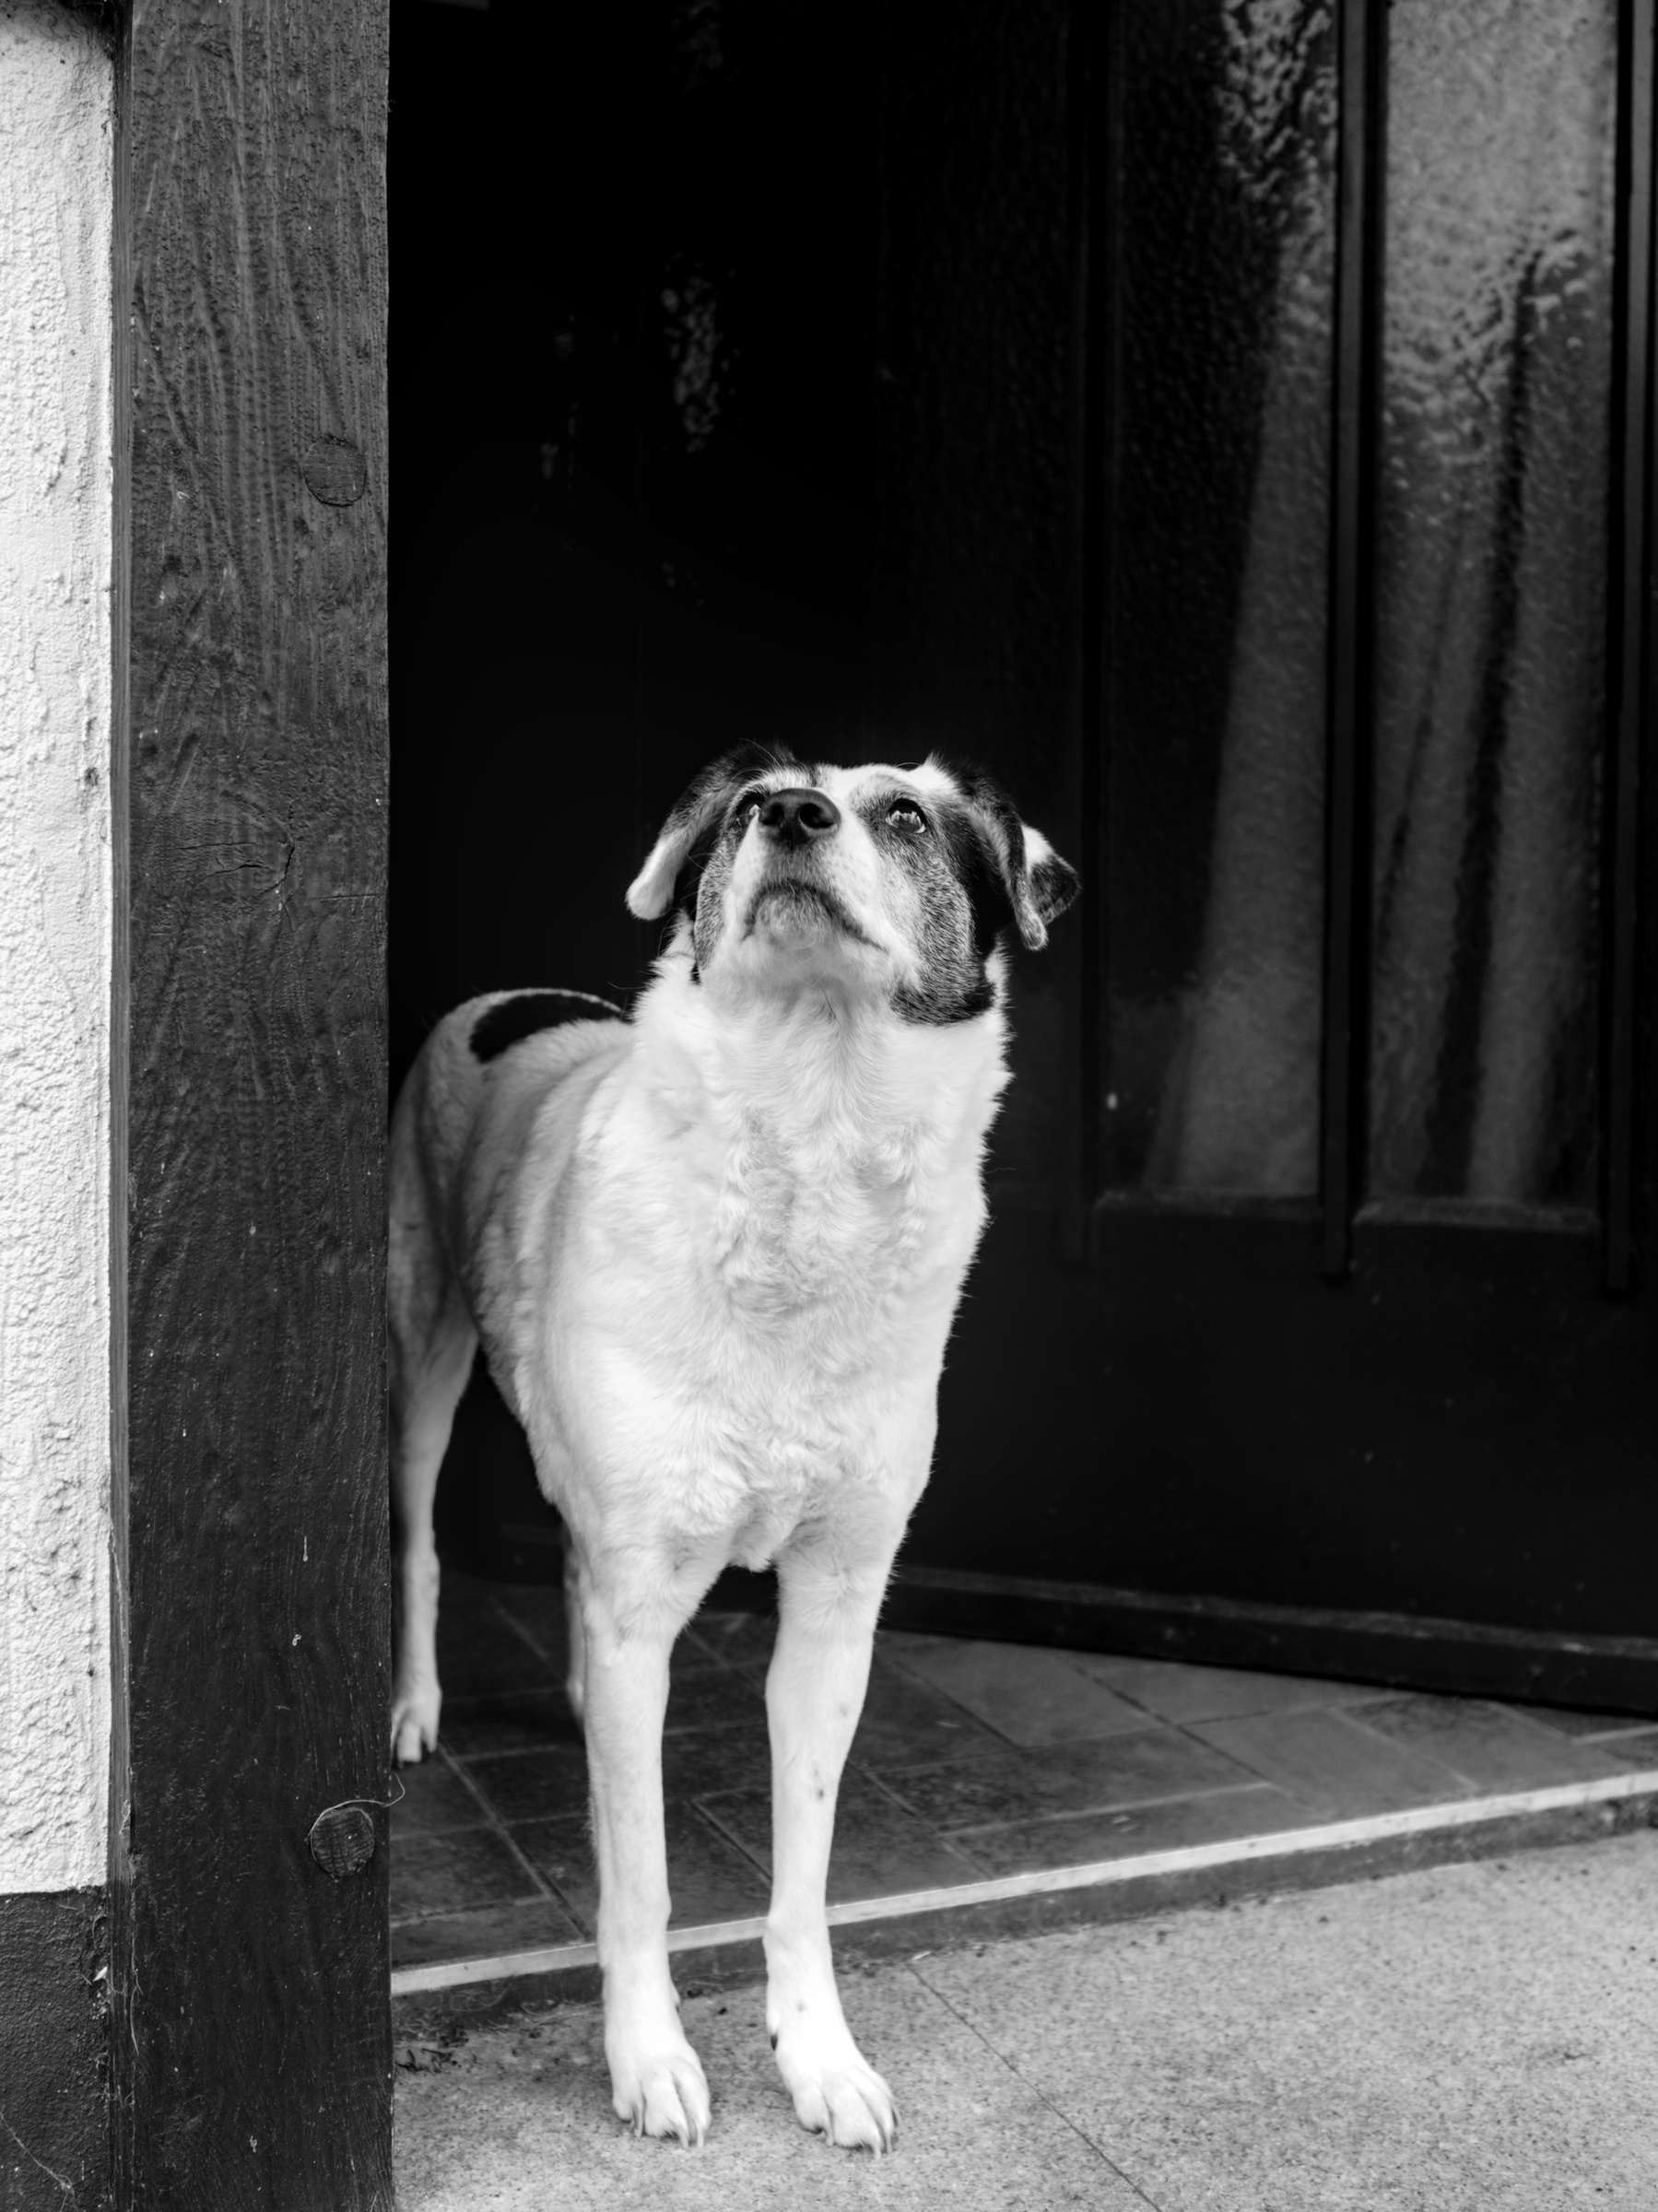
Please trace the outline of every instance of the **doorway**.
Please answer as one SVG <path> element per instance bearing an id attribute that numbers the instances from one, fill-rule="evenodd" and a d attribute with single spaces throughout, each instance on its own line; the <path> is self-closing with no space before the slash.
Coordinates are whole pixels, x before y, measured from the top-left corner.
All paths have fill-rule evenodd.
<path id="1" fill-rule="evenodd" d="M 984 760 L 1086 877 L 1084 908 L 1014 980 L 1015 1078 L 991 1159 L 992 1221 L 946 1369 L 936 1470 L 908 1541 L 890 1618 L 910 1625 L 1650 1710 L 1658 1699 L 1658 1631 L 1643 1568 L 1658 1533 L 1658 1309 L 1643 1261 L 1652 1189 L 1650 929 L 1636 895 L 1652 826 L 1643 792 L 1652 32 L 1646 7 L 1299 6 L 1250 12 L 1213 0 L 843 9 L 832 23 L 731 0 L 567 13 L 496 0 L 486 9 L 421 5 L 400 26 L 393 147 L 399 559 L 394 604 L 394 1082 L 436 1015 L 476 990 L 538 982 L 629 994 L 654 950 L 619 900 L 657 823 L 707 758 L 749 736 L 841 759 L 951 751 Z M 553 1571 L 556 1535 L 510 1421 L 479 1380 L 440 1491 L 441 1541 L 461 1565 L 528 1581 Z"/>

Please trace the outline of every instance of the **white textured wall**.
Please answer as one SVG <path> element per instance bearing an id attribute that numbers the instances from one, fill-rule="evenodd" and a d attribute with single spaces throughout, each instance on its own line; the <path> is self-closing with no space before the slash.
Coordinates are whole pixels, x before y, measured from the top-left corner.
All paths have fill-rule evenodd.
<path id="1" fill-rule="evenodd" d="M 109 1050 L 112 935 L 110 800 L 112 62 L 98 31 L 49 0 L 0 0 L 0 1892 L 56 1890 L 103 1882 L 109 1742 Z"/>

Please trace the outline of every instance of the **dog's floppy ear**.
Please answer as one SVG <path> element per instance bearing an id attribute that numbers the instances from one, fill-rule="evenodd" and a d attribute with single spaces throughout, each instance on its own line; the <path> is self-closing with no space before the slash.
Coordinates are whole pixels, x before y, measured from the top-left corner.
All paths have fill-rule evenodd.
<path id="1" fill-rule="evenodd" d="M 677 884 L 686 866 L 722 819 L 733 798 L 747 785 L 780 769 L 802 769 L 787 749 L 750 743 L 735 748 L 711 765 L 692 782 L 664 824 L 650 855 L 625 896 L 628 908 L 639 920 L 659 919 L 673 905 Z"/>
<path id="2" fill-rule="evenodd" d="M 1023 823 L 1010 799 L 994 780 L 979 770 L 958 775 L 959 785 L 987 856 L 1005 897 L 1023 944 L 1030 950 L 1041 949 L 1047 942 L 1047 925 L 1073 903 L 1080 888 L 1076 872 L 1055 853 L 1042 833 Z"/>

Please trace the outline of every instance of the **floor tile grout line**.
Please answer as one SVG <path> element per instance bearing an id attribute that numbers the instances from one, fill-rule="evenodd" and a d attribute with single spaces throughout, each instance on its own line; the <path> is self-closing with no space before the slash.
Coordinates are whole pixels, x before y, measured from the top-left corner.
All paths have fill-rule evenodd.
<path id="1" fill-rule="evenodd" d="M 466 1760 L 516 1759 L 551 1751 L 569 1751 L 582 1748 L 579 1738 L 574 1744 L 565 1741 L 550 1741 L 499 1747 L 476 1751 L 457 1750 L 453 1756 Z"/>
<path id="2" fill-rule="evenodd" d="M 905 1665 L 902 1654 L 876 1646 L 876 1654 L 885 1665 L 893 1665 L 907 1681 L 913 1681 L 918 1690 L 931 1690 L 933 1697 L 941 1697 L 947 1705 L 955 1705 L 955 1710 L 965 1714 L 978 1727 L 987 1727 L 999 1743 L 1010 1743 L 1015 1751 L 1025 1748 L 1002 1731 L 994 1721 L 986 1721 L 986 1716 L 961 1702 L 961 1699 L 934 1681 L 930 1681 L 911 1665 Z"/>
<path id="3" fill-rule="evenodd" d="M 554 1651 L 513 1613 L 499 1592 L 491 1589 L 484 1600 L 485 1614 L 506 1625 L 540 1662 L 553 1670 L 552 1688 L 563 1688 L 567 1653 Z M 681 1633 L 690 1633 L 710 1671 L 741 1675 L 741 1668 L 710 1641 L 695 1636 L 695 1615 Z M 479 1692 L 480 1697 L 511 1693 Z M 532 1585 L 537 1588 L 551 1588 L 555 1585 Z"/>
<path id="4" fill-rule="evenodd" d="M 930 1822 L 900 1794 L 883 1776 L 861 1762 L 854 1762 L 849 1759 L 848 1763 L 856 1765 L 857 1771 L 881 1793 L 892 1805 L 926 1830 L 935 1840 L 945 1841 L 948 1832 Z"/>
<path id="5" fill-rule="evenodd" d="M 1362 1706 L 1356 1713 L 1343 1713 L 1342 1717 L 1349 1718 L 1363 1738 L 1422 1760 L 1431 1769 L 1436 1769 L 1451 1782 L 1460 1784 L 1464 1793 L 1477 1793 L 1480 1786 L 1477 1782 L 1452 1766 L 1442 1757 L 1417 1744 L 1407 1744 L 1365 1724 Z M 1470 1704 L 1488 1704 L 1487 1700 L 1469 1700 Z"/>
<path id="6" fill-rule="evenodd" d="M 510 1612 L 500 1596 L 492 1594 L 488 1600 L 488 1610 L 500 1620 L 509 1627 L 541 1662 L 557 1672 L 562 1662 L 545 1648 L 539 1639 Z"/>
<path id="7" fill-rule="evenodd" d="M 1181 1724 L 1163 1722 L 1143 1730 L 1115 1732 L 1105 1736 L 1073 1738 L 1038 1745 L 1021 1745 L 1003 1736 L 993 1747 L 998 1751 L 1012 1751 L 1021 1759 L 1039 1759 L 1045 1754 L 1071 1753 L 1120 1744 L 1134 1737 L 1156 1734 L 1182 1735 L 1213 1758 L 1220 1758 L 1253 1781 L 1264 1780 L 1231 1756 L 1190 1735 Z M 848 1763 L 858 1767 L 910 1811 L 908 1802 L 898 1795 L 887 1777 L 970 1769 L 985 1746 L 976 1743 L 965 1747 L 938 1747 L 940 1755 L 900 1763 L 886 1754 L 874 1758 L 853 1749 Z"/>
<path id="8" fill-rule="evenodd" d="M 547 1900 L 536 1898 L 510 1900 L 490 1904 L 449 1904 L 391 1915 L 387 1924 L 394 1932 L 418 1927 L 434 1921 L 448 1919 L 465 1919 L 474 1914 L 512 1910 L 521 1905 L 539 1905 Z"/>
<path id="9" fill-rule="evenodd" d="M 1041 2104 L 1083 2141 L 1099 2160 L 1153 2212 L 1162 2212 L 1162 2208 L 1105 2150 L 1091 2135 L 1068 2114 L 1005 2053 L 1000 2051 L 976 2025 L 919 1971 L 919 1960 L 914 1958 L 903 1962 L 913 1978 L 948 2011 L 1014 2078 L 1021 2083 Z"/>
<path id="10" fill-rule="evenodd" d="M 473 1752 L 455 1752 L 457 1758 L 480 1760 L 512 1759 L 540 1754 L 582 1749 L 582 1740 L 579 1734 L 575 1738 L 502 1746 Z M 663 1742 L 670 1744 L 682 1741 L 688 1736 L 733 1734 L 749 1727 L 749 1716 L 745 1715 L 742 1719 L 729 1724 L 708 1724 L 664 1730 Z"/>
<path id="11" fill-rule="evenodd" d="M 980 1726 L 988 1730 L 1003 1744 L 1020 1750 L 1027 1747 L 1018 1745 L 993 1722 L 966 1704 L 963 1700 L 907 1665 L 900 1654 L 888 1651 L 880 1654 L 885 1664 L 892 1665 L 912 1683 L 943 1699 Z"/>
<path id="12" fill-rule="evenodd" d="M 1206 1725 L 1217 1724 L 1194 1720 L 1187 1723 L 1166 1723 L 1185 1740 L 1213 1756 L 1224 1759 L 1242 1774 L 1256 1782 L 1266 1782 L 1268 1778 L 1248 1765 L 1241 1758 L 1213 1744 L 1196 1731 Z M 1274 1783 L 1270 1786 L 1282 1788 L 1295 1802 L 1305 1805 L 1307 1801 L 1281 1783 Z M 1309 1710 L 1328 1711 L 1328 1707 Z M 1233 1716 L 1247 1718 L 1255 1716 Z"/>
<path id="13" fill-rule="evenodd" d="M 1052 1646 L 1056 1655 L 1066 1661 L 1080 1678 L 1105 1689 L 1135 1712 L 1145 1715 L 1158 1725 L 1185 1731 L 1182 1724 L 1157 1712 L 1131 1692 L 1089 1673 L 1088 1669 L 1075 1664 L 1078 1656 L 1086 1656 Z M 1140 1664 L 1167 1665 L 1170 1662 L 1152 1661 Z M 1324 1709 L 1314 1701 L 1315 1709 Z"/>
<path id="14" fill-rule="evenodd" d="M 699 1799 L 688 1798 L 681 1801 L 702 1819 L 719 1839 L 732 1846 L 758 1873 L 769 1885 L 771 1879 L 771 1867 L 746 1844 L 741 1838 L 721 1821 L 716 1814 L 709 1812 Z"/>
<path id="15" fill-rule="evenodd" d="M 494 1592 L 487 1599 L 487 1610 L 510 1628 L 538 1660 L 553 1671 L 552 1688 L 562 1690 L 569 1653 L 555 1652 L 511 1610 L 506 1601 Z M 731 1661 L 707 1642 L 698 1638 L 695 1648 L 701 1653 L 709 1670 L 731 1673 L 738 1671 Z M 481 1695 L 505 1694 L 486 1692 Z M 693 1625 L 686 1623 L 687 1631 Z"/>
<path id="16" fill-rule="evenodd" d="M 1274 1705 L 1249 1712 L 1224 1713 L 1189 1713 L 1182 1718 L 1160 1713 L 1127 1690 L 1113 1689 L 1113 1693 L 1159 1724 L 1184 1730 L 1194 1726 L 1210 1725 L 1230 1720 L 1291 1716 L 1312 1712 L 1332 1712 L 1363 1709 L 1370 1704 L 1382 1702 L 1401 1693 L 1381 1685 L 1359 1698 L 1343 1698 L 1335 1701 L 1310 1697 L 1304 1704 Z M 1240 1671 L 1216 1667 L 1212 1671 L 1218 1674 Z M 1166 1662 L 1145 1662 L 1149 1665 L 1182 1664 Z"/>
<path id="17" fill-rule="evenodd" d="M 1187 1733 L 1191 1727 L 1226 1719 L 1261 1717 L 1252 1714 L 1188 1715 L 1182 1721 L 1159 1712 L 1133 1693 L 1106 1681 L 1074 1663 L 1080 1654 L 1046 1645 L 1006 1647 L 1019 1650 L 1035 1649 L 1067 1663 L 1079 1678 L 1105 1690 L 1155 1726 Z M 1020 1750 L 1060 1747 L 1024 1745 L 1009 1735 L 993 1721 L 905 1661 L 900 1652 L 888 1649 L 881 1656 L 906 1675 L 911 1681 L 942 1698 L 997 1736 L 1000 1741 Z M 1336 1705 L 1312 1697 L 1305 1706 L 1267 1709 L 1273 1712 L 1335 1712 L 1387 1700 L 1405 1693 L 1385 1685 L 1376 1685 L 1358 1700 L 1344 1699 Z M 1110 1741 L 1108 1736 L 1064 1739 L 1068 1742 Z M 1140 1663 L 1147 1665 L 1182 1664 L 1154 1660 Z M 934 1641 L 949 1644 L 958 1640 L 941 1638 Z"/>
<path id="18" fill-rule="evenodd" d="M 1493 1824 L 1500 1820 L 1645 1797 L 1658 1800 L 1658 1771 L 1647 1770 L 1621 1776 L 1407 1808 L 1206 1844 L 1185 1846 L 920 1891 L 901 1892 L 829 1905 L 827 1917 L 831 1929 L 979 1904 L 995 1903 L 1084 1888 L 1104 1888 L 1177 1873 L 1226 1871 L 1252 1863 Z M 591 1941 L 395 1970 L 393 1976 L 393 1995 L 593 1964 L 597 1953 Z M 761 1918 L 669 1930 L 668 1949 L 674 1954 L 758 1939 L 765 1925 Z"/>
<path id="19" fill-rule="evenodd" d="M 585 1921 L 554 1883 L 550 1882 L 534 1865 L 517 1842 L 499 1811 L 465 1767 L 465 1763 L 440 1742 L 439 1753 L 484 1812 L 488 1828 L 500 1838 L 512 1856 L 530 1877 L 540 1898 L 556 1902 L 570 1917 L 576 1927 L 585 1929 Z"/>
<path id="20" fill-rule="evenodd" d="M 901 1795 L 893 1782 L 908 1772 L 930 1772 L 939 1765 L 969 1765 L 968 1760 L 934 1762 L 934 1767 L 892 1770 L 894 1780 L 860 1762 L 858 1770 L 900 1808 L 942 1841 L 1002 1828 L 1115 1815 L 1160 1805 L 1191 1802 L 1257 1787 L 1267 1787 L 1294 1803 L 1301 1803 L 1285 1785 L 1268 1780 L 1236 1759 L 1227 1761 L 1239 1769 L 1241 1779 L 1205 1788 L 1079 1807 L 1070 1807 L 1022 1815 L 1012 1820 L 965 1823 L 951 1827 L 930 1821 Z M 1201 1747 L 1213 1752 L 1215 1747 L 1205 1745 Z"/>
<path id="21" fill-rule="evenodd" d="M 693 1615 L 680 1633 L 693 1637 L 697 1649 L 700 1650 L 711 1666 L 740 1677 L 744 1670 L 741 1665 L 718 1649 L 711 1638 L 697 1634 L 696 1624 L 697 1616 Z M 757 1665 L 758 1661 L 751 1660 L 747 1664 Z M 677 1639 L 675 1649 L 678 1648 Z"/>
<path id="22" fill-rule="evenodd" d="M 1229 1715 L 1216 1720 L 1170 1724 L 1187 1740 L 1225 1759 L 1252 1780 L 1276 1789 L 1314 1815 L 1326 1808 L 1289 1781 L 1270 1775 L 1249 1764 L 1241 1754 L 1213 1743 L 1198 1731 L 1252 1719 L 1302 1717 L 1315 1712 L 1338 1720 L 1350 1719 L 1353 1709 L 1345 1705 L 1297 1708 L 1293 1714 Z M 1431 1755 L 1420 1754 L 1428 1767 L 1437 1770 L 1447 1795 L 1464 1798 L 1477 1793 L 1477 1787 Z M 1359 1741 L 1399 1750 L 1404 1747 L 1358 1723 Z"/>
<path id="23" fill-rule="evenodd" d="M 1292 1805 L 1299 1803 L 1286 1788 L 1252 1775 L 1239 1783 L 1224 1783 L 1206 1789 L 1029 1814 L 1001 1821 L 982 1821 L 936 1829 L 935 1833 L 946 1841 L 994 1834 L 1009 1828 L 1061 1828 L 1068 1822 L 1099 1819 L 1175 1806 L 1206 1804 L 1219 1798 L 1241 1795 L 1264 1787 Z"/>
<path id="24" fill-rule="evenodd" d="M 1401 1698 L 1429 1693 L 1404 1691 L 1396 1698 L 1330 1706 L 1295 1709 L 1298 1716 L 1315 1710 L 1352 1727 L 1360 1742 L 1403 1754 L 1430 1769 L 1430 1779 L 1448 1794 L 1471 1797 L 1489 1793 L 1491 1787 L 1451 1763 L 1444 1754 L 1416 1742 L 1405 1741 L 1375 1726 L 1367 1717 L 1378 1702 L 1399 1702 Z M 1222 1749 L 1194 1730 L 1264 1716 L 1233 1715 L 1219 1723 L 1194 1721 L 1182 1728 L 1194 1741 L 1228 1759 L 1258 1780 L 1293 1798 L 1316 1813 L 1320 1806 L 1290 1783 L 1251 1767 L 1240 1752 Z M 1540 1749 L 1574 1750 L 1586 1739 L 1569 1739 L 1494 1700 L 1471 1698 L 1458 1700 L 1463 1706 L 1499 1713 L 1530 1725 Z M 1552 1786 L 1541 1780 L 1529 1787 Z M 1566 1780 L 1591 1780 L 1579 1774 Z"/>
<path id="25" fill-rule="evenodd" d="M 1658 1723 L 1651 1719 L 1644 1719 L 1629 1727 L 1605 1730 L 1596 1733 L 1573 1736 L 1563 1731 L 1555 1731 L 1546 1724 L 1541 1724 L 1545 1733 L 1550 1735 L 1556 1741 L 1583 1745 L 1595 1748 L 1626 1742 L 1635 1735 L 1658 1735 Z M 1529 1719 L 1530 1715 L 1515 1715 Z M 1511 1712 L 1513 1708 L 1503 1708 Z"/>
<path id="26" fill-rule="evenodd" d="M 1483 1698 L 1466 1701 L 1518 1722 L 1543 1740 L 1558 1745 L 1595 1747 L 1653 1727 L 1651 1720 L 1633 1720 L 1629 1727 L 1574 1736 L 1538 1718 L 1535 1712 L 1494 1698 Z"/>

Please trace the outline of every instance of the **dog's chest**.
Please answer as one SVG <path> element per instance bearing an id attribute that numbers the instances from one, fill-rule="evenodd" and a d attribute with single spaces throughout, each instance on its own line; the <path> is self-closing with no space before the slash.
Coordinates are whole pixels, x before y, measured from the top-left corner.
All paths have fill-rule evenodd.
<path id="1" fill-rule="evenodd" d="M 802 1018 L 792 1034 L 709 1044 L 707 1030 L 672 1030 L 676 1004 L 664 988 L 663 1004 L 644 1010 L 636 1054 L 595 1103 L 571 1188 L 554 1209 L 556 1355 L 546 1361 L 548 1437 L 561 1436 L 572 1483 L 594 1480 L 597 1512 L 617 1511 L 692 1541 L 721 1533 L 749 1564 L 771 1555 L 792 1528 L 858 1493 L 912 1500 L 930 1457 L 939 1367 L 957 1296 L 984 1217 L 979 1158 L 1001 1075 L 998 1034 L 915 1040 L 884 1021 L 849 1038 Z M 534 1281 L 540 1234 L 530 1228 L 523 1280 Z"/>
<path id="2" fill-rule="evenodd" d="M 710 1245 L 713 1273 L 734 1328 L 758 1330 L 774 1346 L 778 1337 L 807 1333 L 829 1363 L 866 1357 L 865 1337 L 894 1301 L 901 1298 L 928 1242 L 927 1162 L 917 1133 L 901 1129 L 878 1137 L 840 1133 L 791 1141 L 758 1115 L 748 1115 L 720 1164 Z"/>
<path id="3" fill-rule="evenodd" d="M 817 1143 L 791 1141 L 761 1115 L 747 1114 L 733 1140 L 684 1185 L 678 1261 L 658 1277 L 659 1301 L 632 1347 L 653 1382 L 655 1451 L 667 1516 L 688 1534 L 729 1531 L 735 1558 L 761 1565 L 799 1523 L 832 1511 L 837 1494 L 918 1481 L 931 1433 L 931 1408 L 943 1338 L 982 1208 L 974 1159 L 965 1158 L 961 1189 L 943 1189 L 935 1150 L 913 1129 Z"/>

